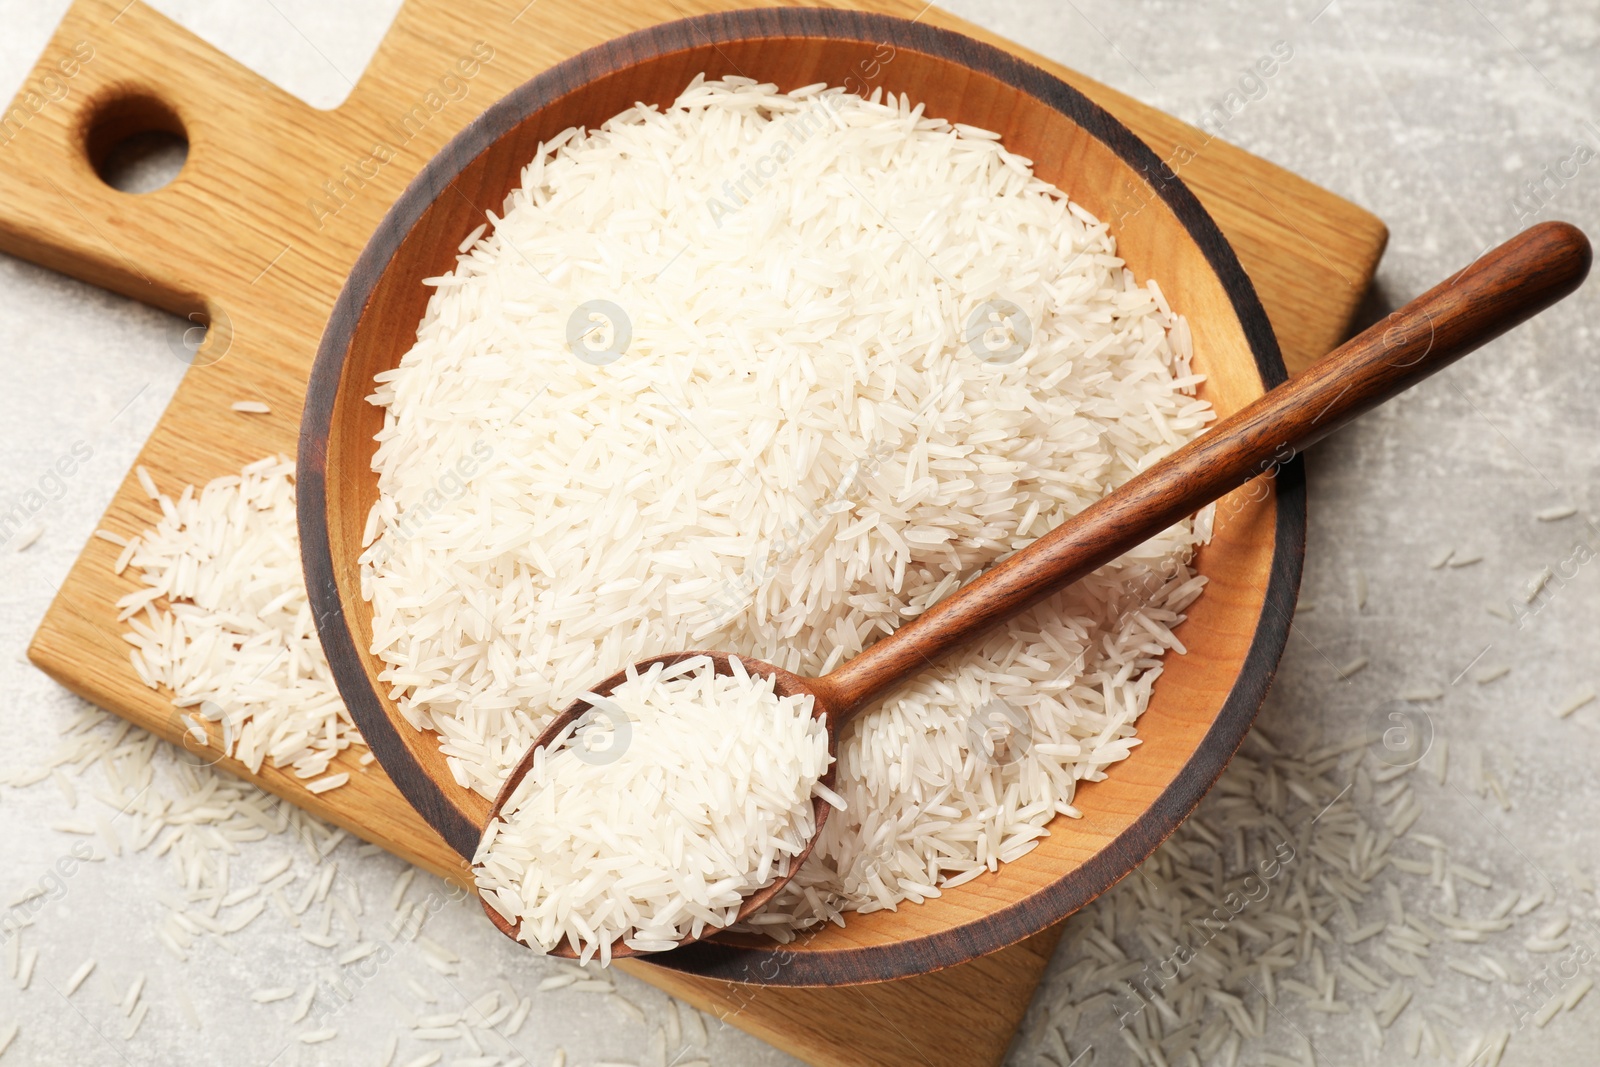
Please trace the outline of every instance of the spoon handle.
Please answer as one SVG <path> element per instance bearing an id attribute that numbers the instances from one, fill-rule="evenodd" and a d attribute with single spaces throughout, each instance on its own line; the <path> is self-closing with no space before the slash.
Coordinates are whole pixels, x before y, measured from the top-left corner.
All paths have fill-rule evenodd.
<path id="1" fill-rule="evenodd" d="M 873 698 L 937 659 L 1082 577 L 1260 474 L 1275 474 L 1278 465 L 1341 426 L 1574 292 L 1586 275 L 1592 258 L 1589 242 L 1578 228 L 1564 222 L 1544 222 L 1525 230 L 1330 353 L 1293 380 L 1276 387 L 967 584 L 891 636 L 878 642 L 816 683 L 839 727 Z"/>

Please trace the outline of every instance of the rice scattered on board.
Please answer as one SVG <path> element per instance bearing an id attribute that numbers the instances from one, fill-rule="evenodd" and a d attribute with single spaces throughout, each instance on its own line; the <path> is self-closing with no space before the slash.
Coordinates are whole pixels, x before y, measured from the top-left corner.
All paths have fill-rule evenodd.
<path id="1" fill-rule="evenodd" d="M 192 736 L 186 744 L 193 752 L 217 746 L 217 755 L 232 755 L 257 773 L 267 761 L 307 780 L 326 774 L 333 759 L 350 746 L 365 747 L 339 696 L 315 631 L 299 559 L 292 462 L 269 456 L 198 490 L 187 486 L 176 501 L 157 493 L 164 518 L 130 542 L 131 556 L 125 561 L 142 587 L 118 600 L 135 670 L 148 686 L 173 691 L 174 723 Z M 345 783 L 347 773 L 324 776 L 308 787 L 318 793 Z M 208 737 L 204 722 L 219 723 L 221 738 Z"/>
<path id="2" fill-rule="evenodd" d="M 246 400 L 233 402 L 230 407 L 234 412 L 253 414 L 268 414 L 271 410 L 270 406 L 263 402 Z"/>
<path id="3" fill-rule="evenodd" d="M 498 219 L 440 279 L 413 349 L 377 382 L 379 499 L 369 519 L 361 583 L 374 608 L 373 647 L 411 725 L 436 730 L 455 780 L 489 797 L 546 720 L 596 680 L 648 655 L 688 648 L 719 648 L 819 675 L 1201 432 L 1213 413 L 1193 395 L 1188 326 L 1116 258 L 1114 236 L 982 131 L 960 131 L 895 97 L 872 102 L 812 87 L 786 95 L 742 79 L 695 83 L 669 109 L 633 109 L 592 131 L 567 130 L 540 149 Z M 778 938 L 847 910 L 890 908 L 1028 853 L 1057 813 L 1072 815 L 1076 782 L 1097 780 L 1136 745 L 1135 727 L 1185 609 L 1203 587 L 1186 562 L 1210 523 L 1184 521 L 891 695 L 848 731 L 837 776 L 850 811 L 831 817 L 812 858 L 761 927 Z M 728 202 L 724 185 L 781 143 L 786 163 L 743 203 Z M 1004 705 L 1023 735 L 996 755 L 976 721 Z"/>
<path id="4" fill-rule="evenodd" d="M 153 479 L 147 468 L 140 464 L 135 466 L 135 475 L 142 489 L 151 500 L 159 500 L 161 496 Z"/>
<path id="5" fill-rule="evenodd" d="M 629 674 L 605 699 L 588 694 L 595 707 L 593 718 L 576 720 L 535 756 L 534 764 L 485 833 L 472 865 L 480 893 L 530 946 L 549 951 L 565 940 L 582 954 L 608 964 L 614 940 L 643 951 L 660 951 L 733 922 L 745 897 L 789 873 L 791 858 L 803 851 L 814 833 L 813 795 L 838 800 L 819 782 L 831 763 L 824 724 L 813 716 L 810 696 L 777 696 L 771 678 L 747 673 L 738 657 L 730 658 L 731 675 L 717 675 L 709 656 Z"/>

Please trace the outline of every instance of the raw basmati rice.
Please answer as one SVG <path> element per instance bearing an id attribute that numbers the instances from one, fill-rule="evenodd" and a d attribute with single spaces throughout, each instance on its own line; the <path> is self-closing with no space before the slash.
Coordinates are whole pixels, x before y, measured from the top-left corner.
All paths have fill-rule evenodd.
<path id="1" fill-rule="evenodd" d="M 518 929 L 523 942 L 549 952 L 565 939 L 586 960 L 609 962 L 613 940 L 642 951 L 660 951 L 732 923 L 747 896 L 789 873 L 791 859 L 802 852 L 814 834 L 813 798 L 830 763 L 825 725 L 813 716 L 810 696 L 778 696 L 771 678 L 747 673 L 737 656 L 730 659 L 731 675 L 717 674 L 710 657 L 697 656 L 668 667 L 658 663 L 642 674 L 634 671 L 605 698 L 587 694 L 596 711 L 568 725 L 549 747 L 538 750 L 531 768 L 486 830 L 473 862 L 477 885 L 485 900 Z"/>
<path id="2" fill-rule="evenodd" d="M 1566 718 L 1596 699 L 1596 689 L 1591 685 L 1585 685 L 1571 695 L 1556 708 L 1554 713 L 1557 718 Z"/>
<path id="3" fill-rule="evenodd" d="M 123 1040 L 127 1041 L 132 1039 L 137 1033 L 144 1019 L 148 1013 L 150 1006 L 149 1002 L 141 1002 L 128 1020 L 123 1033 Z"/>
<path id="4" fill-rule="evenodd" d="M 68 979 L 65 986 L 64 995 L 70 997 L 84 982 L 96 967 L 97 960 L 91 958 L 83 963 Z"/>
<path id="5" fill-rule="evenodd" d="M 1293 1014 L 1346 1004 L 1376 1031 L 1367 1048 L 1384 1048 L 1383 1031 L 1402 1026 L 1409 1010 L 1409 1046 L 1442 1049 L 1452 1039 L 1478 1048 L 1477 1065 L 1503 1052 L 1513 1031 L 1492 1025 L 1499 1019 L 1526 1020 L 1547 1024 L 1591 988 L 1586 980 L 1546 991 L 1534 1001 L 1492 952 L 1457 942 L 1495 939 L 1498 948 L 1526 952 L 1534 972 L 1588 911 L 1580 904 L 1538 924 L 1518 921 L 1546 901 L 1547 884 L 1536 876 L 1528 889 L 1491 897 L 1494 878 L 1449 858 L 1446 839 L 1421 831 L 1385 832 L 1362 813 L 1382 809 L 1384 794 L 1373 786 L 1385 773 L 1401 788 L 1387 799 L 1404 807 L 1423 786 L 1419 777 L 1403 778 L 1342 738 L 1325 744 L 1304 736 L 1297 720 L 1294 751 L 1256 727 L 1212 793 L 1137 873 L 1068 921 L 1063 955 L 1041 992 L 1018 1061 L 1035 1062 L 1058 1026 L 1076 1047 L 1108 1044 L 1115 1029 L 1140 1063 L 1229 1062 L 1228 1048 L 1300 1035 Z M 1470 1015 L 1428 995 L 1436 963 L 1498 988 Z M 1402 853 L 1426 847 L 1433 863 L 1416 862 Z M 1581 902 L 1589 891 L 1577 873 L 1572 880 Z M 1418 1017 L 1419 1011 L 1450 1023 L 1446 1029 Z M 1350 794 L 1355 804 L 1328 803 Z M 1285 994 L 1302 1002 L 1285 1007 Z"/>
<path id="6" fill-rule="evenodd" d="M 143 588 L 119 599 L 134 667 L 149 686 L 172 690 L 176 723 L 188 731 L 193 752 L 218 745 L 217 757 L 233 755 L 256 773 L 266 763 L 289 768 L 316 793 L 339 786 L 349 778 L 342 772 L 319 778 L 345 748 L 365 746 L 339 696 L 314 628 L 299 558 L 292 462 L 269 456 L 198 490 L 187 486 L 176 501 L 158 493 L 163 521 L 130 541 L 124 552 Z M 222 725 L 220 742 L 207 736 L 202 720 Z"/>
<path id="7" fill-rule="evenodd" d="M 1125 269 L 1109 231 L 987 134 L 928 117 L 904 97 L 859 98 L 814 86 L 791 93 L 733 78 L 694 82 L 670 108 L 636 107 L 591 131 L 568 130 L 540 148 L 500 215 L 440 279 L 412 349 L 377 381 L 379 498 L 369 519 L 361 576 L 384 678 L 413 727 L 434 730 L 457 782 L 490 797 L 545 722 L 596 680 L 650 655 L 699 647 L 755 656 L 806 676 L 823 673 L 1199 433 L 1213 414 L 1195 395 L 1187 324 Z M 1031 851 L 1055 814 L 1075 815 L 1073 790 L 1127 756 L 1174 627 L 1204 584 L 1186 564 L 1201 535 L 1185 520 L 885 698 L 843 737 L 837 787 L 850 809 L 829 820 L 812 858 L 766 917 L 774 938 L 849 910 L 890 908 Z M 997 757 L 973 722 L 1000 702 L 1024 735 Z"/>
<path id="8" fill-rule="evenodd" d="M 141 972 L 130 985 L 120 1005 L 124 1016 L 131 1016 L 140 999 L 146 981 L 145 977 Z"/>
<path id="9" fill-rule="evenodd" d="M 1347 679 L 1367 667 L 1370 661 L 1367 656 L 1359 656 L 1336 668 L 1336 676 L 1341 679 Z"/>

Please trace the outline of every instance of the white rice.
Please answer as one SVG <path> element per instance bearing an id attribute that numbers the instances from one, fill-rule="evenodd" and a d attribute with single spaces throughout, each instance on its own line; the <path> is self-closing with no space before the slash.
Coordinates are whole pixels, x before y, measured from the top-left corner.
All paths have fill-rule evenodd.
<path id="1" fill-rule="evenodd" d="M 1358 656 L 1336 669 L 1336 676 L 1341 679 L 1346 679 L 1366 668 L 1369 664 L 1369 658 L 1365 656 Z"/>
<path id="2" fill-rule="evenodd" d="M 1579 1003 L 1592 986 L 1590 980 L 1514 981 L 1498 953 L 1527 954 L 1514 965 L 1553 976 L 1548 954 L 1563 951 L 1586 911 L 1582 903 L 1543 920 L 1523 919 L 1546 901 L 1546 883 L 1530 871 L 1532 886 L 1506 894 L 1482 871 L 1450 859 L 1447 840 L 1419 830 L 1386 831 L 1372 816 L 1387 805 L 1417 804 L 1412 788 L 1426 789 L 1418 777 L 1400 777 L 1347 739 L 1320 740 L 1296 719 L 1293 751 L 1257 726 L 1212 793 L 1137 872 L 1068 921 L 1062 949 L 1042 987 L 1013 1058 L 1032 1063 L 1053 1045 L 1116 1046 L 1113 1030 L 1140 1063 L 1231 1062 L 1242 1047 L 1252 1049 L 1251 1062 L 1276 1062 L 1261 1046 L 1299 1037 L 1298 1011 L 1361 1014 L 1375 1055 L 1385 1047 L 1384 1031 L 1406 1029 L 1408 1046 L 1443 1049 L 1452 1039 L 1478 1051 L 1450 1062 L 1492 1063 L 1526 1020 L 1542 1026 Z M 1450 1007 L 1460 989 L 1431 993 L 1438 963 L 1496 988 L 1468 994 L 1473 1011 Z M 1577 902 L 1591 892 L 1574 873 Z M 1432 863 L 1412 859 L 1425 848 Z M 1398 787 L 1380 788 L 1386 773 Z"/>
<path id="3" fill-rule="evenodd" d="M 121 1003 L 121 1010 L 125 1016 L 131 1016 L 140 999 L 146 980 L 144 974 L 139 974 L 130 985 Z"/>
<path id="4" fill-rule="evenodd" d="M 670 667 L 657 664 L 641 675 L 633 670 L 606 698 L 587 693 L 596 710 L 566 727 L 549 747 L 538 750 L 529 771 L 485 833 L 473 863 L 479 892 L 509 923 L 519 923 L 523 942 L 548 952 L 565 939 L 582 957 L 608 963 L 614 940 L 643 951 L 668 950 L 684 939 L 731 925 L 746 897 L 789 873 L 791 859 L 803 851 L 816 831 L 812 800 L 830 763 L 825 725 L 812 715 L 811 696 L 777 696 L 772 679 L 747 673 L 737 656 L 730 660 L 731 675 L 718 675 L 709 657 L 694 657 Z"/>
<path id="5" fill-rule="evenodd" d="M 148 1013 L 150 1006 L 149 1002 L 141 1002 L 132 1014 L 125 1027 L 123 1035 L 123 1041 L 131 1040 L 137 1033 L 144 1019 Z"/>
<path id="6" fill-rule="evenodd" d="M 257 773 L 267 761 L 304 779 L 319 778 L 308 787 L 318 793 L 347 782 L 347 772 L 323 776 L 341 751 L 364 744 L 340 698 L 314 628 L 298 552 L 293 464 L 280 457 L 267 457 L 198 490 L 187 486 L 176 501 L 157 493 L 164 519 L 128 543 L 126 560 L 143 587 L 118 599 L 135 669 L 150 687 L 172 690 L 175 721 L 190 733 L 189 749 L 198 753 L 218 742 L 207 735 L 203 722 L 221 723 L 218 757 L 231 754 Z"/>
<path id="7" fill-rule="evenodd" d="M 97 960 L 91 958 L 83 963 L 67 980 L 64 995 L 71 996 L 84 982 L 96 967 Z"/>
<path id="8" fill-rule="evenodd" d="M 982 131 L 959 131 L 900 98 L 865 100 L 814 87 L 786 95 L 744 79 L 695 83 L 669 109 L 633 109 L 592 131 L 567 130 L 539 151 L 502 213 L 440 279 L 414 346 L 376 385 L 385 420 L 375 461 L 380 486 L 361 571 L 384 677 L 413 727 L 435 730 L 457 782 L 490 797 L 548 718 L 599 679 L 651 654 L 718 647 L 810 675 L 823 673 L 1198 434 L 1213 414 L 1193 393 L 1187 325 L 1124 268 L 1108 230 Z M 774 937 L 847 910 L 892 907 L 1031 851 L 1055 814 L 1074 815 L 1074 788 L 1127 756 L 1174 627 L 1203 585 L 1186 564 L 1200 537 L 1186 520 L 890 695 L 847 732 L 837 777 L 849 813 L 830 819 L 813 858 L 772 912 Z M 1026 315 L 968 345 L 965 327 L 1001 298 Z M 1019 735 L 996 750 L 974 719 L 1003 704 Z M 569 324 L 599 345 L 632 339 L 614 362 L 567 347 Z M 626 322 L 600 322 L 583 308 L 602 298 L 622 309 Z"/>
<path id="9" fill-rule="evenodd" d="M 1585 685 L 1575 691 L 1555 709 L 1556 718 L 1566 718 L 1596 699 L 1596 689 L 1591 685 Z"/>

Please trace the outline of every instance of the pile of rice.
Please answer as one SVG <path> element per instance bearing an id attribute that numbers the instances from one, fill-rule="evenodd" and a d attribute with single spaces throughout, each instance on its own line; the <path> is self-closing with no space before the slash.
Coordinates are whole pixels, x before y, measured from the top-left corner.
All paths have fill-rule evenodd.
<path id="1" fill-rule="evenodd" d="M 745 898 L 789 873 L 790 861 L 804 850 L 816 830 L 812 795 L 838 800 L 819 782 L 831 763 L 824 721 L 813 717 L 811 696 L 778 696 L 771 679 L 747 673 L 737 656 L 730 659 L 731 675 L 716 675 L 710 657 L 694 657 L 668 668 L 656 663 L 643 676 L 634 671 L 606 697 L 584 694 L 596 711 L 566 727 L 549 747 L 537 750 L 534 762 L 480 842 L 473 866 L 480 893 L 518 932 L 520 940 L 548 952 L 565 939 L 586 961 L 596 956 L 607 964 L 616 939 L 639 951 L 662 951 L 733 923 Z"/>
<path id="2" fill-rule="evenodd" d="M 135 469 L 141 485 L 162 510 L 161 522 L 128 540 L 113 537 L 124 546 L 113 568 L 119 575 L 130 570 L 142 586 L 117 600 L 133 667 L 147 686 L 172 690 L 175 724 L 190 734 L 184 746 L 199 755 L 210 749 L 209 763 L 231 754 L 258 774 L 265 762 L 290 769 L 316 793 L 347 783 L 349 771 L 326 773 L 337 754 L 355 745 L 365 754 L 366 746 L 342 702 L 319 641 L 303 581 L 297 535 L 293 462 L 272 455 L 197 489 L 188 484 L 175 499 L 160 491 L 144 466 Z M 208 737 L 205 722 L 220 723 L 220 739 Z"/>
<path id="3" fill-rule="evenodd" d="M 670 108 L 634 108 L 593 130 L 568 130 L 541 147 L 503 211 L 465 240 L 455 269 L 439 279 L 415 344 L 370 398 L 387 412 L 375 460 L 381 494 L 369 518 L 361 578 L 385 679 L 413 727 L 436 730 L 457 782 L 490 797 L 551 716 L 600 679 L 646 656 L 711 647 L 760 658 L 802 675 L 821 675 L 1201 432 L 1213 412 L 1195 397 L 1188 330 L 1152 280 L 1142 285 L 1125 268 L 1105 227 L 986 133 L 929 117 L 902 96 L 866 100 L 816 85 L 790 93 L 738 78 L 693 82 Z M 1074 814 L 1074 788 L 1127 756 L 1175 626 L 1204 583 L 1186 564 L 1206 532 L 1185 520 L 893 693 L 851 726 L 839 751 L 838 788 L 847 804 L 761 928 L 780 938 L 823 919 L 920 900 L 1030 852 L 1057 813 Z M 1019 735 L 997 749 L 987 731 L 998 706 Z"/>

